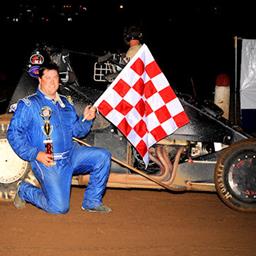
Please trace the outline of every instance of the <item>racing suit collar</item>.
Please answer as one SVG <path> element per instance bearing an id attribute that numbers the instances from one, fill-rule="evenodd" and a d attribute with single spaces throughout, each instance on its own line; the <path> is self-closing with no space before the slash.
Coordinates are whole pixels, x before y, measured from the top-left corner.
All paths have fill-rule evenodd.
<path id="1" fill-rule="evenodd" d="M 39 94 L 40 94 L 46 99 L 52 101 L 53 104 L 59 103 L 59 105 L 63 108 L 65 108 L 65 105 L 61 99 L 58 93 L 59 92 L 56 92 L 56 96 L 54 100 L 43 93 L 40 89 L 39 87 L 38 90 Z"/>

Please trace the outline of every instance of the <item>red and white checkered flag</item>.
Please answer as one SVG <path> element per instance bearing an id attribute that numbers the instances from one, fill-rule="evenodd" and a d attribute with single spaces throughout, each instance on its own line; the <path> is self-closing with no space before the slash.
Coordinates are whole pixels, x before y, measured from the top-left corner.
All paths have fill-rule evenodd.
<path id="1" fill-rule="evenodd" d="M 127 138 L 136 149 L 143 159 L 147 167 L 149 160 L 148 149 L 158 141 L 172 133 L 178 128 L 188 123 L 189 120 L 179 100 L 175 94 L 169 83 L 157 64 L 147 46 L 144 44 L 107 89 L 93 105 L 98 108 L 99 112 L 117 127 Z"/>

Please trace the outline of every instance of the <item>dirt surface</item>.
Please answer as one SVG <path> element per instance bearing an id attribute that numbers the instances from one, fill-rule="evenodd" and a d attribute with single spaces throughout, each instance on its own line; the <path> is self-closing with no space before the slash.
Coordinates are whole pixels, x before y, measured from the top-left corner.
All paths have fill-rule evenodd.
<path id="1" fill-rule="evenodd" d="M 164 191 L 130 190 L 108 189 L 103 201 L 114 210 L 109 214 L 87 213 L 80 210 L 84 189 L 75 186 L 72 190 L 70 211 L 64 215 L 51 215 L 40 210 L 31 205 L 27 205 L 25 209 L 21 210 L 15 209 L 12 203 L 0 202 L 0 221 L 1 238 L 0 255 L 17 256 L 28 256 L 32 255 L 43 256 L 74 256 L 78 255 L 99 256 L 122 255 L 126 256 L 185 255 L 197 256 L 209 255 L 234 256 L 238 255 L 249 256 L 256 255 L 255 235 L 256 231 L 256 215 L 252 214 L 237 212 L 229 208 L 222 203 L 215 193 L 192 193 L 174 194 Z"/>

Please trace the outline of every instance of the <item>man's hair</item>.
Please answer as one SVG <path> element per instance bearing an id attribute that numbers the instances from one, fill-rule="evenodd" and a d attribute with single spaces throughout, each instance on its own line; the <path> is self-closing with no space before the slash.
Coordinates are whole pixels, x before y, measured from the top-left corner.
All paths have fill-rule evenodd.
<path id="1" fill-rule="evenodd" d="M 141 31 L 141 28 L 137 26 L 131 26 L 129 27 L 124 29 L 123 38 L 124 36 L 124 41 L 127 43 L 131 40 L 135 39 L 141 41 L 143 40 L 143 35 Z"/>
<path id="2" fill-rule="evenodd" d="M 42 78 L 43 74 L 44 76 L 44 71 L 47 70 L 56 70 L 58 73 L 59 75 L 59 70 L 58 66 L 54 63 L 50 62 L 52 63 L 48 63 L 40 67 L 39 70 L 38 77 L 41 78 Z"/>

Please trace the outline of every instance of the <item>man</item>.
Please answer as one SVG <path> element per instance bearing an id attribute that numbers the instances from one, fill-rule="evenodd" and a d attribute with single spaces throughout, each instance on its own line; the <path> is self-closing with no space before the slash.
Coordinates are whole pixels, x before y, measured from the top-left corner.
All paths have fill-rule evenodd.
<path id="1" fill-rule="evenodd" d="M 17 107 L 10 124 L 7 134 L 8 141 L 18 156 L 25 160 L 30 162 L 33 171 L 40 184 L 40 188 L 34 186 L 23 181 L 19 185 L 14 201 L 14 205 L 18 208 L 23 208 L 26 201 L 50 213 L 56 214 L 65 213 L 69 210 L 71 182 L 72 182 L 72 175 L 90 173 L 90 180 L 85 192 L 82 204 L 82 209 L 91 212 L 109 212 L 112 210 L 103 204 L 102 200 L 110 170 L 111 158 L 110 152 L 101 148 L 80 146 L 72 140 L 72 137 L 83 137 L 89 132 L 96 114 L 96 107 L 87 106 L 84 110 L 83 116 L 78 117 L 72 104 L 68 101 L 66 97 L 62 96 L 57 93 L 59 86 L 59 74 L 58 67 L 54 64 L 49 64 L 39 69 L 39 86 L 36 93 L 19 101 Z"/>
<path id="2" fill-rule="evenodd" d="M 127 62 L 136 54 L 142 45 L 141 43 L 143 38 L 143 35 L 139 27 L 133 26 L 131 26 L 127 29 L 125 29 L 124 34 L 124 40 L 129 47 L 129 48 L 126 53 L 126 55 L 125 57 Z"/>

